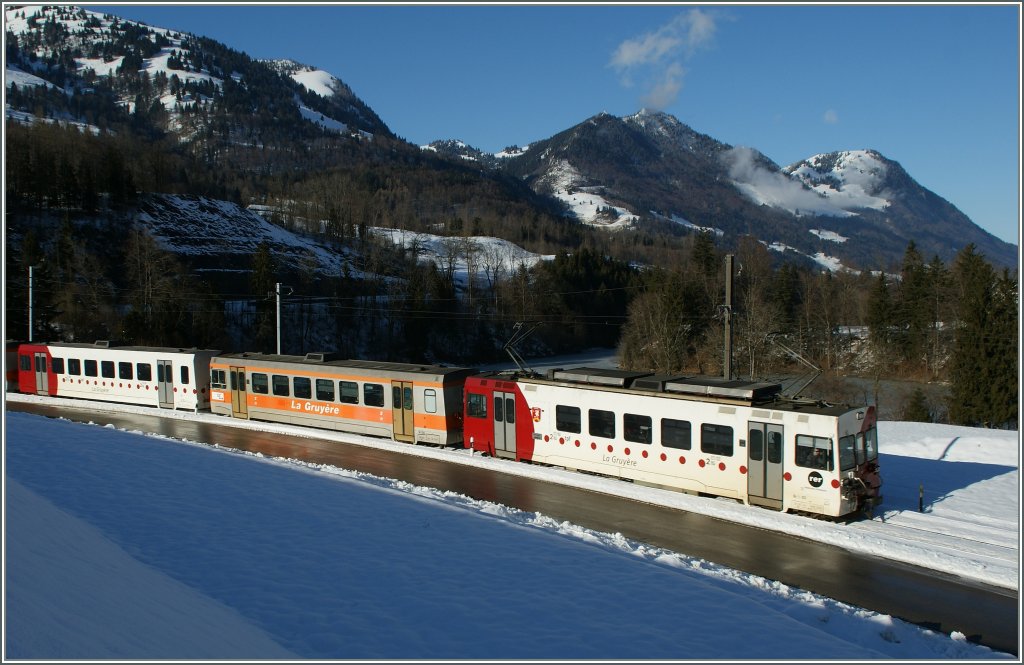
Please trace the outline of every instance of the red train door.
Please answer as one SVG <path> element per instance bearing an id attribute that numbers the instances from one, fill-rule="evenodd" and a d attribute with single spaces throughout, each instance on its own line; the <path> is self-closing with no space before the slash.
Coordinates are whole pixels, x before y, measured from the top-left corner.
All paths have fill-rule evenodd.
<path id="1" fill-rule="evenodd" d="M 515 394 L 495 391 L 493 395 L 493 415 L 495 450 L 495 456 L 516 458 L 516 434 L 515 427 L 516 401 Z"/>

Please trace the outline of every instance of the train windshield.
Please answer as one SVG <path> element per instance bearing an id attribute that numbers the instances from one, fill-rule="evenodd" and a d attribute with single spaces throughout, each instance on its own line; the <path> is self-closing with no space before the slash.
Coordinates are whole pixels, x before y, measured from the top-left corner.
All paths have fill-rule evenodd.
<path id="1" fill-rule="evenodd" d="M 853 435 L 844 436 L 839 439 L 840 469 L 844 471 L 855 468 L 857 463 L 855 449 L 856 441 Z"/>
<path id="2" fill-rule="evenodd" d="M 878 456 L 877 437 L 877 431 L 874 426 L 865 432 L 866 455 L 868 460 L 871 461 L 876 460 Z"/>

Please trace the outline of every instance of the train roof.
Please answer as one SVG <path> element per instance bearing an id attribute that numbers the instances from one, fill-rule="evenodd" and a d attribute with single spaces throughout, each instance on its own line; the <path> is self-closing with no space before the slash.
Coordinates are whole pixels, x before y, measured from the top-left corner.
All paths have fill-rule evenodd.
<path id="1" fill-rule="evenodd" d="M 304 355 L 267 354 L 250 352 L 240 352 L 238 353 L 223 353 L 214 358 L 229 360 L 233 359 L 283 364 L 296 364 L 323 367 L 333 367 L 392 372 L 406 372 L 441 375 L 448 375 L 462 373 L 476 373 L 476 368 L 430 364 L 405 363 L 382 361 L 343 359 L 332 353 L 308 353 Z"/>
<path id="2" fill-rule="evenodd" d="M 77 349 L 104 349 L 150 352 L 175 353 L 203 353 L 216 355 L 222 352 L 218 349 L 201 349 L 197 348 L 145 346 L 135 345 L 124 345 L 106 340 L 99 340 L 93 343 L 75 342 L 21 342 L 25 345 L 34 345 L 61 348 Z"/>
<path id="3" fill-rule="evenodd" d="M 594 389 L 611 389 L 627 393 L 634 392 L 655 393 L 695 400 L 746 405 L 781 410 L 828 415 L 839 415 L 857 407 L 846 405 L 835 405 L 819 401 L 784 396 L 779 383 L 694 375 L 660 374 L 650 372 L 600 368 L 578 367 L 580 368 L 549 370 L 546 375 L 529 376 L 517 374 L 505 375 L 506 379 L 524 382 L 571 384 Z M 495 378 L 501 373 L 492 373 Z"/>

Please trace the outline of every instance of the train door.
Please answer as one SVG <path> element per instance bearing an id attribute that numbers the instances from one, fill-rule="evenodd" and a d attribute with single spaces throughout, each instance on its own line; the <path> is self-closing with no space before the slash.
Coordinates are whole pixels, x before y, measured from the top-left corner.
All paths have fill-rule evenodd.
<path id="1" fill-rule="evenodd" d="M 748 425 L 748 503 L 779 509 L 783 508 L 783 470 L 784 448 L 783 427 L 780 425 L 750 421 Z"/>
<path id="2" fill-rule="evenodd" d="M 174 387 L 173 368 L 172 361 L 168 360 L 157 360 L 157 373 L 158 403 L 160 408 L 174 408 Z"/>
<path id="3" fill-rule="evenodd" d="M 392 381 L 393 436 L 396 441 L 414 442 L 414 415 L 413 382 Z"/>
<path id="4" fill-rule="evenodd" d="M 245 367 L 229 367 L 229 388 L 231 393 L 232 413 L 232 417 L 248 419 L 247 412 L 247 399 Z"/>
<path id="5" fill-rule="evenodd" d="M 37 395 L 48 395 L 49 391 L 48 387 L 49 383 L 47 368 L 47 354 L 44 352 L 34 352 L 34 370 Z"/>
<path id="6" fill-rule="evenodd" d="M 516 440 L 515 423 L 516 405 L 515 394 L 494 391 L 494 407 L 493 411 L 495 450 L 495 455 L 505 457 L 516 457 Z"/>

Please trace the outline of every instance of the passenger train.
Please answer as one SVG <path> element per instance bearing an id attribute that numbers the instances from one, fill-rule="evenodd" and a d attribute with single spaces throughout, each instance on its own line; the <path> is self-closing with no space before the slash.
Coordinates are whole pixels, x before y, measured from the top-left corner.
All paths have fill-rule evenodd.
<path id="1" fill-rule="evenodd" d="M 842 406 L 783 397 L 780 384 L 593 368 L 557 369 L 543 375 L 527 372 L 482 372 L 471 368 L 339 359 L 329 354 L 283 355 L 192 349 L 128 346 L 99 342 L 7 345 L 8 371 L 16 353 L 17 371 L 6 375 L 8 391 L 210 412 L 232 418 L 263 420 L 378 436 L 402 442 L 469 448 L 499 458 L 555 466 L 689 493 L 728 497 L 746 504 L 829 517 L 851 516 L 882 503 L 875 407 Z"/>

